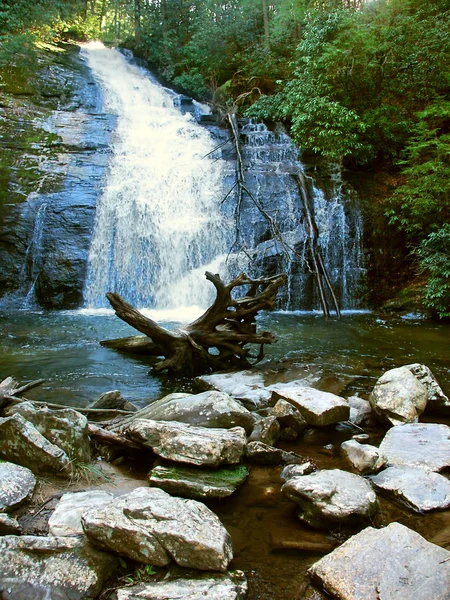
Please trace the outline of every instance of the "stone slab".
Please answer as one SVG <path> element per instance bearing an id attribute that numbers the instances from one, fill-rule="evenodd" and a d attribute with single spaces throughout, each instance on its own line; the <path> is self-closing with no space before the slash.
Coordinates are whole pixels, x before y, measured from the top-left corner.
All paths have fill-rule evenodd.
<path id="1" fill-rule="evenodd" d="M 348 421 L 350 414 L 350 407 L 347 401 L 340 397 L 330 393 L 307 387 L 285 387 L 272 391 L 272 402 L 276 402 L 281 398 L 291 403 L 294 407 L 298 409 L 302 416 L 309 425 L 318 427 L 322 427 L 334 424 L 341 421 Z"/>

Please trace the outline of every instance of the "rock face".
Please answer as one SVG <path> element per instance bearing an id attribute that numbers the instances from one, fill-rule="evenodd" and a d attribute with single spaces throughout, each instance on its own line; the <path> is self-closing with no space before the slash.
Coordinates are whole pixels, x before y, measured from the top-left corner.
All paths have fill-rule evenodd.
<path id="1" fill-rule="evenodd" d="M 361 425 L 365 423 L 369 422 L 373 420 L 373 412 L 369 401 L 363 399 L 356 396 L 354 396 L 347 399 L 350 407 L 350 416 L 349 420 L 353 423 L 357 425 Z"/>
<path id="2" fill-rule="evenodd" d="M 81 517 L 84 512 L 93 507 L 102 505 L 110 501 L 115 497 L 111 493 L 100 490 L 94 490 L 90 491 L 64 494 L 57 505 L 48 522 L 50 535 L 60 537 L 83 535 L 84 533 L 81 523 Z"/>
<path id="3" fill-rule="evenodd" d="M 400 367 L 388 371 L 381 377 L 377 381 L 369 397 L 369 401 L 377 417 L 393 425 L 397 425 L 405 423 L 416 423 L 420 415 L 425 409 L 428 398 L 428 393 L 425 387 L 413 374 L 407 367 Z"/>
<path id="4" fill-rule="evenodd" d="M 71 465 L 65 452 L 50 442 L 29 422 L 18 414 L 0 420 L 0 457 L 17 463 L 30 469 L 35 473 L 52 473 L 59 476 L 66 476 L 71 474 Z"/>
<path id="5" fill-rule="evenodd" d="M 192 464 L 200 466 L 217 466 L 223 464 L 234 464 L 240 462 L 245 450 L 247 441 L 244 428 L 238 427 L 227 429 L 219 429 L 196 427 L 176 422 L 171 422 L 137 419 L 129 425 L 123 426 L 122 431 L 127 437 L 147 447 L 152 448 L 155 453 L 162 457 L 172 461 Z"/>
<path id="6" fill-rule="evenodd" d="M 445 395 L 431 371 L 427 366 L 417 363 L 405 365 L 418 380 L 427 390 L 428 396 L 427 410 L 434 411 L 446 414 L 450 414 L 450 399 Z"/>
<path id="7" fill-rule="evenodd" d="M 419 512 L 428 511 L 436 509 L 444 509 L 450 507 L 450 481 L 445 477 L 439 474 L 421 469 L 415 468 L 395 467 L 391 467 L 371 478 L 377 490 L 383 491 L 399 499 L 409 507 Z"/>
<path id="8" fill-rule="evenodd" d="M 213 389 L 227 394 L 240 401 L 247 407 L 251 409 L 255 409 L 267 406 L 272 393 L 265 387 L 263 375 L 250 371 L 238 371 L 240 372 L 219 374 L 206 375 L 196 378 L 195 382 L 199 389 Z"/>
<path id="9" fill-rule="evenodd" d="M 35 426 L 38 431 L 49 441 L 63 450 L 72 461 L 80 463 L 88 463 L 91 457 L 89 436 L 88 435 L 88 423 L 86 417 L 75 410 L 69 408 L 58 410 L 51 410 L 47 408 L 38 409 L 30 402 L 24 402 L 6 411 L 7 415 L 19 414 Z"/>
<path id="10" fill-rule="evenodd" d="M 96 545 L 119 553 L 139 562 L 161 566 L 166 565 L 173 559 L 179 566 L 204 570 L 226 571 L 228 565 L 232 558 L 232 545 L 230 536 L 214 513 L 200 502 L 173 497 L 159 488 L 137 488 L 132 492 L 98 508 L 94 508 L 83 515 L 82 522 L 85 533 Z"/>
<path id="11" fill-rule="evenodd" d="M 299 506 L 299 517 L 313 527 L 318 528 L 326 528 L 341 523 L 372 516 L 378 509 L 376 496 L 369 482 L 357 475 L 336 469 L 318 471 L 306 476 L 292 477 L 283 485 L 282 492 Z"/>
<path id="12" fill-rule="evenodd" d="M 0 552 L 2 559 L 0 563 L 0 590 L 22 591 L 25 581 L 29 593 L 21 597 L 30 599 L 41 598 L 68 598 L 75 600 L 96 598 L 101 591 L 105 582 L 113 573 L 118 565 L 118 560 L 113 555 L 95 549 L 83 539 L 69 538 L 22 536 L 5 536 L 0 539 Z"/>
<path id="13" fill-rule="evenodd" d="M 381 453 L 379 449 L 369 444 L 361 444 L 354 440 L 349 440 L 342 443 L 341 447 L 351 465 L 360 473 L 370 473 L 380 470 L 386 463 L 386 458 Z"/>
<path id="14" fill-rule="evenodd" d="M 29 469 L 9 462 L 0 461 L 0 512 L 7 512 L 16 508 L 31 497 L 37 482 L 35 477 Z"/>
<path id="15" fill-rule="evenodd" d="M 433 471 L 440 471 L 446 467 L 450 466 L 450 427 L 443 424 L 428 424 L 416 423 L 390 429 L 386 434 L 380 445 L 380 450 L 387 460 L 389 466 L 424 468 Z"/>
<path id="16" fill-rule="evenodd" d="M 234 571 L 223 575 L 219 574 L 211 575 L 193 579 L 182 578 L 145 584 L 140 584 L 130 587 L 119 589 L 115 592 L 114 600 L 133 600 L 137 599 L 144 600 L 198 600 L 202 599 L 221 600 L 244 600 L 247 596 L 247 582 L 244 573 L 240 571 Z"/>
<path id="17" fill-rule="evenodd" d="M 174 463 L 166 463 L 155 466 L 149 473 L 149 482 L 151 486 L 158 487 L 171 494 L 188 498 L 200 499 L 209 498 L 221 498 L 229 496 L 235 492 L 248 476 L 248 469 L 244 466 L 233 466 L 214 469 L 206 469 L 198 467 L 190 467 Z"/>
<path id="18" fill-rule="evenodd" d="M 271 415 L 277 418 L 282 428 L 291 428 L 297 432 L 297 434 L 301 433 L 307 426 L 305 419 L 302 416 L 299 410 L 294 407 L 291 403 L 283 399 L 279 399 L 271 410 Z"/>
<path id="19" fill-rule="evenodd" d="M 428 542 L 417 533 L 398 523 L 393 523 L 379 530 L 369 527 L 351 538 L 335 550 L 318 561 L 307 572 L 322 584 L 326 591 L 339 600 L 377 600 L 381 599 L 448 600 L 450 585 L 450 552 Z"/>
<path id="20" fill-rule="evenodd" d="M 154 402 L 139 413 L 138 418 L 142 418 L 159 421 L 175 421 L 195 426 L 214 428 L 222 428 L 243 427 L 247 433 L 251 432 L 256 421 L 256 417 L 238 402 L 225 393 L 214 391 L 208 391 L 200 394 L 183 396 L 179 394 L 172 394 Z"/>
<path id="21" fill-rule="evenodd" d="M 291 403 L 301 414 L 303 418 L 309 425 L 319 427 L 327 426 L 341 421 L 345 421 L 349 419 L 350 409 L 348 402 L 342 398 L 331 393 L 319 391 L 314 388 L 304 387 L 283 387 L 272 392 L 272 401 L 276 402 L 281 398 Z"/>
<path id="22" fill-rule="evenodd" d="M 263 443 L 271 446 L 275 445 L 278 440 L 280 436 L 280 425 L 278 419 L 273 416 L 269 416 L 271 417 L 262 418 L 256 424 L 248 441 L 259 441 Z"/>

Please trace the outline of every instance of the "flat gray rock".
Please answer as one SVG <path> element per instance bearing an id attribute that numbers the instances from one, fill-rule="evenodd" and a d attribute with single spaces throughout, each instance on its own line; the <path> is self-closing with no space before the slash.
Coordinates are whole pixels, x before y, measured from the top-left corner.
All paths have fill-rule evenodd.
<path id="1" fill-rule="evenodd" d="M 249 409 L 256 409 L 267 406 L 271 396 L 271 392 L 265 387 L 263 375 L 252 371 L 238 371 L 240 372 L 206 375 L 196 378 L 195 382 L 198 388 L 208 390 L 212 389 L 223 392 L 240 401 Z"/>
<path id="2" fill-rule="evenodd" d="M 25 466 L 35 473 L 40 474 L 51 473 L 58 476 L 69 476 L 72 471 L 69 459 L 65 452 L 57 446 L 51 443 L 28 421 L 22 415 L 16 414 L 6 418 L 0 418 L 0 458 Z"/>
<path id="3" fill-rule="evenodd" d="M 425 409 L 428 398 L 428 393 L 425 387 L 412 373 L 407 367 L 401 367 L 389 370 L 378 379 L 369 397 L 369 401 L 377 417 L 381 420 L 389 423 L 393 426 L 408 423 L 416 423 L 419 417 Z"/>
<path id="4" fill-rule="evenodd" d="M 57 505 L 48 522 L 50 535 L 64 537 L 84 534 L 81 522 L 81 517 L 84 512 L 91 508 L 105 504 L 113 499 L 114 495 L 108 492 L 100 490 L 92 490 L 84 492 L 68 493 L 63 495 Z"/>
<path id="5" fill-rule="evenodd" d="M 275 402 L 281 398 L 291 403 L 301 414 L 304 419 L 309 425 L 319 427 L 327 426 L 342 421 L 348 420 L 350 415 L 350 408 L 348 402 L 340 397 L 330 393 L 307 387 L 282 387 L 272 392 L 272 401 Z"/>
<path id="6" fill-rule="evenodd" d="M 450 466 L 450 427 L 443 424 L 416 423 L 403 425 L 398 427 L 391 428 L 386 434 L 380 445 L 379 449 L 386 458 L 389 466 L 415 467 L 438 471 Z"/>
<path id="7" fill-rule="evenodd" d="M 251 442 L 247 445 L 246 456 L 247 460 L 252 463 L 266 465 L 275 465 L 302 464 L 309 462 L 306 458 L 293 452 L 289 452 L 263 443 L 264 442 L 254 441 L 256 442 Z"/>
<path id="8" fill-rule="evenodd" d="M 31 599 L 37 598 L 70 598 L 70 600 L 93 599 L 101 592 L 105 583 L 118 568 L 118 559 L 112 555 L 95 549 L 82 538 L 68 538 L 25 536 L 9 536 L 0 537 L 0 590 L 7 589 L 19 593 L 23 588 L 25 582 L 29 589 L 28 594 L 21 597 Z"/>
<path id="9" fill-rule="evenodd" d="M 144 419 L 138 419 L 120 429 L 120 431 L 134 441 L 152 449 L 155 453 L 164 458 L 172 461 L 192 464 L 200 466 L 218 466 L 222 464 L 234 464 L 239 463 L 245 451 L 247 440 L 245 430 L 240 427 L 226 429 L 198 427 L 176 422 L 157 421 Z"/>
<path id="10" fill-rule="evenodd" d="M 340 600 L 448 600 L 450 587 L 450 552 L 426 541 L 421 535 L 398 523 L 392 523 L 386 527 L 378 530 L 368 527 L 314 564 L 308 571 L 309 575 L 320 582 L 328 593 Z"/>
<path id="11" fill-rule="evenodd" d="M 85 533 L 93 543 L 105 549 L 111 550 L 137 561 L 158 566 L 167 565 L 172 559 L 180 566 L 204 570 L 225 571 L 232 558 L 232 542 L 230 536 L 216 515 L 201 502 L 173 497 L 158 488 L 147 488 L 141 487 L 104 505 L 90 510 L 83 514 L 82 523 Z"/>
<path id="12" fill-rule="evenodd" d="M 381 469 L 386 463 L 386 459 L 377 447 L 367 444 L 361 444 L 353 439 L 342 443 L 341 447 L 348 461 L 354 469 L 361 473 L 372 473 Z"/>
<path id="13" fill-rule="evenodd" d="M 378 490 L 384 491 L 399 499 L 409 507 L 419 512 L 429 511 L 436 509 L 444 509 L 450 507 L 450 481 L 445 477 L 440 474 L 416 468 L 400 467 L 391 467 L 370 478 Z"/>
<path id="14" fill-rule="evenodd" d="M 216 498 L 223 498 L 232 495 L 246 479 L 249 471 L 245 466 L 239 465 L 209 469 L 192 466 L 187 466 L 176 463 L 165 463 L 154 467 L 149 474 L 149 482 L 152 487 L 159 487 L 172 495 L 195 499 Z"/>
<path id="15" fill-rule="evenodd" d="M 299 518 L 316 528 L 328 528 L 339 523 L 353 521 L 358 519 L 371 517 L 378 509 L 377 498 L 369 482 L 361 476 L 336 469 L 317 471 L 308 475 L 289 478 L 282 488 L 282 492 L 299 506 Z"/>
<path id="16" fill-rule="evenodd" d="M 216 574 L 192 579 L 182 578 L 165 581 L 139 584 L 131 587 L 119 589 L 115 592 L 114 600 L 197 600 L 203 599 L 218 600 L 244 600 L 247 596 L 247 581 L 243 572 L 235 571 L 224 574 Z"/>
<path id="17" fill-rule="evenodd" d="M 0 461 L 0 512 L 7 512 L 16 508 L 31 497 L 37 482 L 35 477 L 32 472 L 27 468 L 10 462 Z"/>

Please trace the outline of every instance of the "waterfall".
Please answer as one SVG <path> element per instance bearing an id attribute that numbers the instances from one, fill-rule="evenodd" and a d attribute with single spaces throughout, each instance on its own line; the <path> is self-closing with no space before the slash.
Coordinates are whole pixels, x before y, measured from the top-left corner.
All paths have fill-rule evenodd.
<path id="1" fill-rule="evenodd" d="M 145 70 L 129 63 L 121 53 L 108 49 L 97 43 L 85 46 L 82 51 L 103 92 L 105 110 L 116 115 L 117 123 L 112 144 L 112 156 L 106 185 L 97 207 L 96 219 L 89 257 L 88 274 L 85 289 L 85 300 L 88 307 L 106 306 L 105 292 L 115 291 L 138 307 L 165 309 L 194 305 L 207 306 L 214 295 L 213 287 L 206 282 L 203 274 L 211 262 L 217 271 L 219 257 L 227 251 L 229 222 L 221 215 L 220 206 L 223 195 L 223 162 L 214 152 L 215 143 L 207 130 L 199 125 L 190 114 L 183 114 L 174 107 L 173 94 L 154 81 Z"/>

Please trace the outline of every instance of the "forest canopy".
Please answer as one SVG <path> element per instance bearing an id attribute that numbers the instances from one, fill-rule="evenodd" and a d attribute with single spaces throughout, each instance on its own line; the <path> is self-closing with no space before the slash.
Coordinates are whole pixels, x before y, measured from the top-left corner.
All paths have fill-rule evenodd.
<path id="1" fill-rule="evenodd" d="M 402 231 L 425 278 L 425 303 L 442 317 L 450 317 L 449 197 L 450 151 L 450 12 L 447 0 L 63 0 L 0 0 L 0 66 L 32 59 L 34 44 L 41 41 L 98 39 L 130 48 L 166 81 L 198 99 L 210 101 L 218 112 L 233 112 L 270 121 L 283 121 L 301 150 L 344 164 L 348 168 L 397 170 L 401 184 L 386 201 L 385 216 Z"/>

